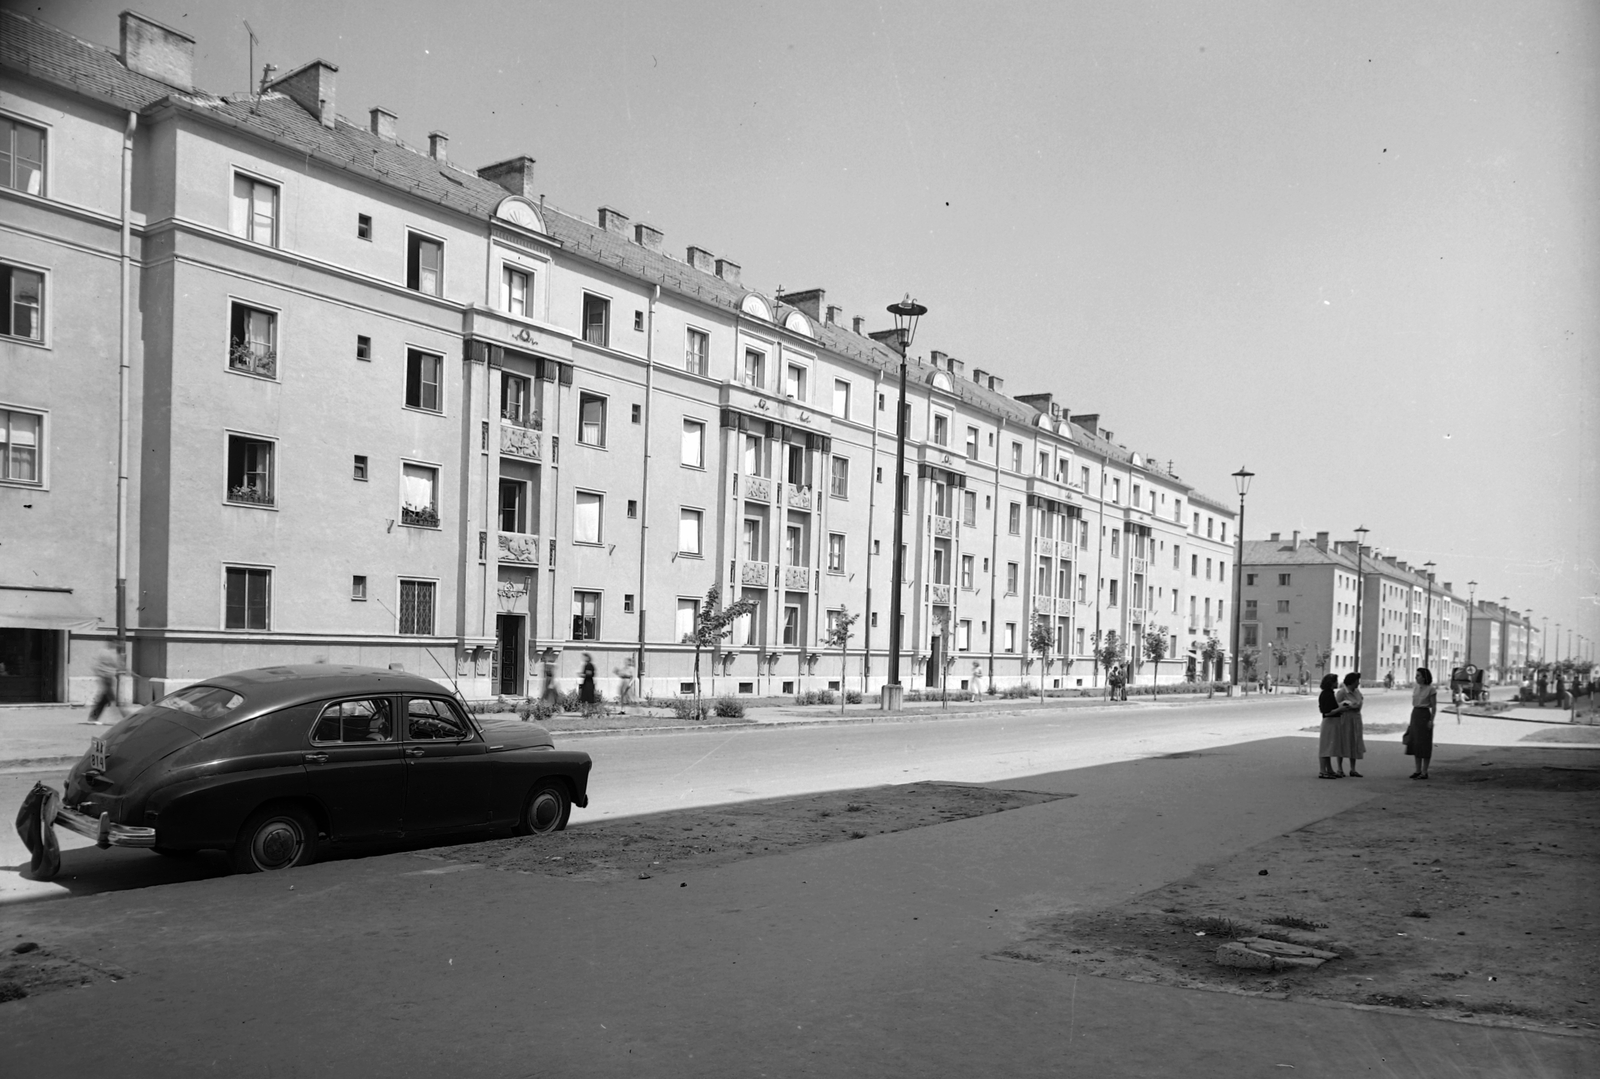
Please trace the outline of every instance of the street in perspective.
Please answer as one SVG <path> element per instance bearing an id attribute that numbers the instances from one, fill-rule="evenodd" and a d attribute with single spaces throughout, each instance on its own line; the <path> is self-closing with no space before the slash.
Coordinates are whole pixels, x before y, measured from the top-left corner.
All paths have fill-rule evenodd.
<path id="1" fill-rule="evenodd" d="M 1600 60 L 1600 15 L 1556 0 L 1449 19 L 1413 3 L 1366 11 L 919 5 L 767 13 L 719 5 L 436 9 L 423 4 L 118 9 L 99 1 L 0 10 L 0 797 L 0 1055 L 7 1075 L 912 1075 L 1558 1077 L 1600 1074 L 1600 725 L 1593 660 L 1600 623 L 1600 364 L 1590 268 L 1599 141 L 1588 74 Z"/>

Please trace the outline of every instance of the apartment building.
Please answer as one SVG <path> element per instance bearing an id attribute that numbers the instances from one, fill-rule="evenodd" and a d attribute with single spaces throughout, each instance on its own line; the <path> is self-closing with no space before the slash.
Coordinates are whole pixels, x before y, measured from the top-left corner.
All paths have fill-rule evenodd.
<path id="1" fill-rule="evenodd" d="M 1538 630 L 1522 613 L 1499 602 L 1483 600 L 1475 602 L 1472 621 L 1472 662 L 1484 670 L 1486 680 L 1496 683 L 1519 683 L 1526 678 L 1530 665 L 1539 661 Z"/>
<path id="2" fill-rule="evenodd" d="M 19 699 L 83 699 L 90 651 L 124 625 L 142 698 L 225 669 L 309 661 L 398 664 L 479 697 L 528 693 L 548 657 L 569 681 L 589 654 L 604 677 L 632 662 L 644 691 L 671 695 L 691 683 L 696 610 L 710 586 L 757 604 L 724 647 L 701 660 L 714 692 L 769 694 L 840 685 L 873 691 L 885 678 L 891 558 L 905 559 L 903 684 L 983 689 L 1041 676 L 1058 687 L 1096 684 L 1095 641 L 1112 629 L 1126 642 L 1158 630 L 1169 643 L 1164 681 L 1193 672 L 1206 631 L 1227 643 L 1231 510 L 1179 479 L 1171 462 L 1120 445 L 1094 414 L 1072 414 L 1047 393 L 1007 397 L 1002 379 L 938 351 L 908 360 L 905 548 L 892 547 L 898 352 L 827 303 L 823 289 L 768 296 L 743 284 L 740 265 L 691 244 L 669 255 L 662 230 L 603 205 L 591 220 L 544 204 L 527 155 L 468 171 L 454 163 L 443 131 L 412 147 L 384 108 L 353 124 L 338 112 L 338 67 L 315 59 L 250 94 L 219 98 L 192 87 L 192 39 L 129 11 L 116 53 L 7 11 L 0 53 L 0 113 L 12 126 L 14 168 L 0 255 L 13 284 L 10 333 L 0 334 L 0 407 L 13 474 L 0 475 L 0 662 L 37 673 L 7 689 Z M 842 669 L 822 644 L 843 613 L 862 614 Z M 119 439 L 126 439 L 125 528 L 113 530 Z M 1036 621 L 1050 627 L 1053 648 L 1041 658 L 1028 645 Z"/>

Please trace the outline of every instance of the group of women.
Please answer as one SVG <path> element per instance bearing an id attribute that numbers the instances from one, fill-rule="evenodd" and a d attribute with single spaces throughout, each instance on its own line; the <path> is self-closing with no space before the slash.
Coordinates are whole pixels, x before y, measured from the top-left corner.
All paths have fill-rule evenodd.
<path id="1" fill-rule="evenodd" d="M 1322 680 L 1319 704 L 1322 720 L 1319 741 L 1319 778 L 1330 779 L 1349 777 L 1363 778 L 1355 763 L 1366 755 L 1361 711 L 1364 703 L 1358 671 L 1344 676 L 1342 686 L 1337 675 L 1327 674 Z M 1411 779 L 1427 779 L 1432 752 L 1433 726 L 1437 710 L 1437 699 L 1431 671 L 1424 667 L 1416 671 L 1410 720 L 1402 740 L 1406 753 L 1416 760 Z"/>

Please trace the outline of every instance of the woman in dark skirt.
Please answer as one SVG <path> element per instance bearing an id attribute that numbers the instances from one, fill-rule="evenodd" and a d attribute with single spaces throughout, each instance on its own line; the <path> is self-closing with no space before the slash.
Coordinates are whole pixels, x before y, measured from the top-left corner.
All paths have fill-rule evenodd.
<path id="1" fill-rule="evenodd" d="M 1322 680 L 1319 701 L 1319 710 L 1322 716 L 1319 740 L 1319 769 L 1318 778 L 1328 779 L 1341 777 L 1333 770 L 1331 760 L 1336 754 L 1338 743 L 1338 726 L 1341 709 L 1336 700 L 1335 692 L 1339 684 L 1337 675 L 1328 672 Z"/>
<path id="2" fill-rule="evenodd" d="M 1410 779 L 1427 779 L 1432 750 L 1434 722 L 1437 710 L 1437 697 L 1430 669 L 1420 668 L 1416 672 L 1413 694 L 1413 704 L 1408 728 L 1403 737 L 1406 754 L 1415 757 L 1416 768 Z"/>

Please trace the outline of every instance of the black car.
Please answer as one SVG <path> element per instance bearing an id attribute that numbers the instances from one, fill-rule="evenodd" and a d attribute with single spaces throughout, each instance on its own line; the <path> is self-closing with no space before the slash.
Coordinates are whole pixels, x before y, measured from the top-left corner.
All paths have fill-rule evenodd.
<path id="1" fill-rule="evenodd" d="M 167 855 L 222 848 L 240 873 L 283 869 L 312 862 L 325 845 L 463 833 L 541 833 L 565 828 L 572 805 L 586 806 L 591 759 L 586 753 L 557 751 L 544 728 L 512 718 L 483 721 L 469 714 L 455 695 L 429 679 L 395 670 L 317 664 L 248 670 L 208 679 L 175 692 L 118 723 L 70 771 L 57 824 L 111 846 L 147 847 Z"/>

